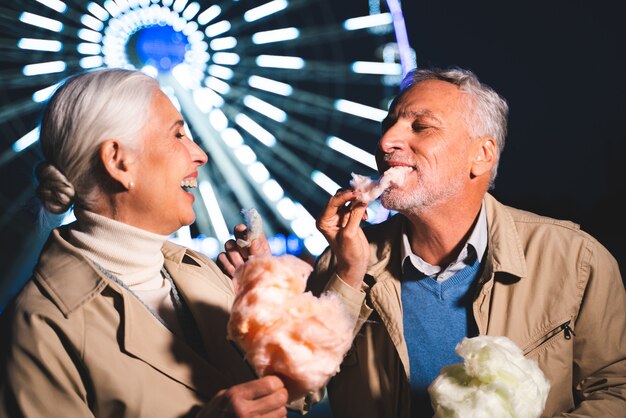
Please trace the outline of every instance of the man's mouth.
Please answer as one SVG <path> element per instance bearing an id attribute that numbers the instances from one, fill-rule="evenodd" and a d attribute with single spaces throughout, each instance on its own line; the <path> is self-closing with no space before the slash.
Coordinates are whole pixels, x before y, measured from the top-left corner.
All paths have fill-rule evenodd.
<path id="1" fill-rule="evenodd" d="M 195 178 L 189 178 L 187 179 L 183 179 L 181 182 L 181 188 L 185 189 L 183 190 L 188 190 L 193 188 L 197 188 L 197 179 Z"/>

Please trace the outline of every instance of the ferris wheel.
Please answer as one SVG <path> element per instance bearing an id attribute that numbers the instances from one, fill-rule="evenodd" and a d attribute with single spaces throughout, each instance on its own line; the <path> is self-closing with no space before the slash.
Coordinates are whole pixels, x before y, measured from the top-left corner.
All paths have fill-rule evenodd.
<path id="1" fill-rule="evenodd" d="M 39 115 L 44 104 L 65 77 L 77 72 L 104 67 L 137 68 L 156 78 L 185 119 L 189 133 L 209 155 L 209 162 L 200 169 L 196 203 L 196 223 L 177 232 L 172 238 L 214 257 L 229 236 L 233 226 L 244 221 L 240 210 L 255 207 L 264 220 L 264 232 L 270 237 L 273 251 L 318 256 L 327 244 L 313 223 L 331 193 L 347 185 L 352 172 L 376 177 L 373 153 L 389 100 L 396 93 L 403 75 L 415 66 L 415 52 L 409 47 L 399 0 L 379 0 L 340 2 L 329 0 L 214 1 L 164 0 L 99 0 L 93 1 L 27 0 L 0 8 L 2 63 L 0 78 L 5 93 L 0 100 L 0 167 L 2 179 L 0 230 L 17 229 L 14 216 L 33 194 L 33 168 L 40 158 L 37 147 Z M 387 216 L 385 209 L 373 204 L 368 217 L 375 223 Z"/>

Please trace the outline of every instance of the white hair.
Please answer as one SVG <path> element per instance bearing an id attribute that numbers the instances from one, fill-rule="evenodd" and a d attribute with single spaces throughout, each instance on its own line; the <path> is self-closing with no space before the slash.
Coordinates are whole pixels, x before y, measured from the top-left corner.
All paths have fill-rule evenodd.
<path id="1" fill-rule="evenodd" d="M 465 117 L 473 139 L 489 136 L 496 140 L 497 150 L 496 161 L 490 173 L 490 188 L 494 186 L 500 155 L 504 148 L 507 129 L 508 105 L 505 99 L 487 85 L 480 82 L 475 74 L 468 70 L 457 68 L 449 69 L 416 69 L 407 74 L 401 84 L 401 94 L 394 100 L 395 104 L 410 87 L 422 81 L 429 80 L 438 80 L 448 82 L 458 86 L 461 91 L 467 94 L 470 99 L 466 106 L 467 112 Z"/>
<path id="2" fill-rule="evenodd" d="M 152 99 L 159 86 L 156 80 L 139 71 L 116 69 L 103 69 L 81 73 L 67 78 L 50 98 L 43 114 L 40 132 L 40 143 L 45 159 L 36 171 L 40 182 L 37 192 L 45 208 L 54 213 L 63 213 L 73 204 L 87 208 L 91 207 L 108 178 L 104 176 L 98 153 L 100 145 L 108 139 L 115 139 L 133 150 L 140 151 L 139 134 L 146 123 Z"/>

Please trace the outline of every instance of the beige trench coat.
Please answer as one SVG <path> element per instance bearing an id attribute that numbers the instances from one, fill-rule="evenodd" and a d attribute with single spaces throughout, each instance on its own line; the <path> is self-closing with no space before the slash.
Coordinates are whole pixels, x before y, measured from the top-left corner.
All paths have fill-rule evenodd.
<path id="1" fill-rule="evenodd" d="M 488 247 L 480 287 L 472 304 L 480 335 L 502 335 L 510 338 L 523 349 L 527 357 L 538 360 L 540 368 L 552 384 L 543 417 L 557 416 L 607 418 L 626 418 L 626 296 L 617 263 L 604 247 L 572 223 L 542 217 L 502 205 L 488 194 L 485 199 L 488 223 Z M 370 263 L 363 288 L 360 292 L 349 287 L 334 274 L 332 253 L 327 252 L 320 257 L 309 286 L 317 294 L 325 288 L 340 295 L 353 316 L 358 331 L 352 348 L 345 358 L 338 375 L 334 377 L 328 387 L 334 418 L 403 418 L 409 416 L 409 364 L 407 346 L 403 336 L 399 249 L 402 217 L 397 216 L 366 231 L 371 249 Z"/>
<path id="2" fill-rule="evenodd" d="M 0 367 L 0 417 L 111 417 L 120 418 L 193 416 L 201 405 L 211 399 L 220 389 L 252 379 L 253 375 L 239 353 L 226 338 L 226 326 L 234 294 L 232 283 L 210 260 L 192 251 L 168 242 L 163 249 L 166 266 L 196 320 L 208 358 L 203 358 L 161 324 L 135 297 L 107 278 L 63 238 L 63 229 L 53 231 L 45 247 L 33 277 L 2 317 L 3 328 L 0 340 L 2 351 Z"/>

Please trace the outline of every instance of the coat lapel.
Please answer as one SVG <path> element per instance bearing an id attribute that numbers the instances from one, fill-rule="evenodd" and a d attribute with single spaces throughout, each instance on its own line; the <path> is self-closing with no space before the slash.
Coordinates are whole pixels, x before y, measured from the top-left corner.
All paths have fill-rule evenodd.
<path id="1" fill-rule="evenodd" d="M 132 295 L 118 287 L 123 299 L 123 307 L 124 311 L 122 317 L 124 330 L 122 346 L 123 350 L 148 364 L 171 378 L 209 398 L 226 386 L 226 379 L 221 372 L 205 361 L 198 355 L 183 341 L 172 333 L 162 324 Z"/>

